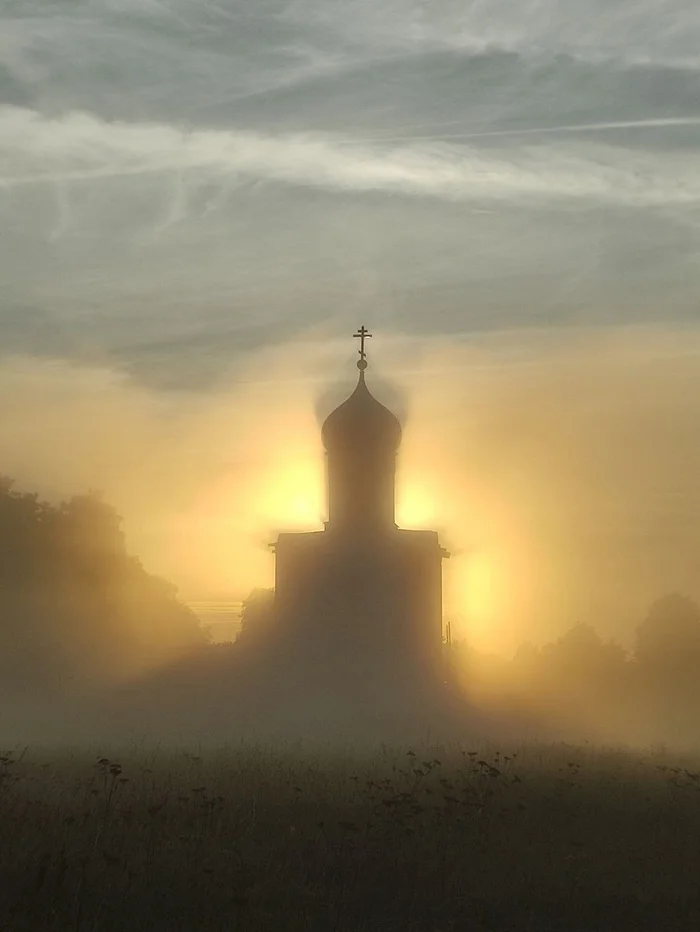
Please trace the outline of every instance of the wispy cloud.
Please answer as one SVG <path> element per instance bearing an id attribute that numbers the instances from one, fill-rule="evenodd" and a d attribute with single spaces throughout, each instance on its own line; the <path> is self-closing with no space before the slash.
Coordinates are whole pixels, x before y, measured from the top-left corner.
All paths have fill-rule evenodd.
<path id="1" fill-rule="evenodd" d="M 352 36 L 360 43 L 389 48 L 417 48 L 444 47 L 471 52 L 494 48 L 535 55 L 555 50 L 593 61 L 612 59 L 627 65 L 642 62 L 674 66 L 697 67 L 698 18 L 695 0 L 671 0 L 666 5 L 666 17 L 658 18 L 658 0 L 637 0 L 633 3 L 592 0 L 561 2 L 557 0 L 502 0 L 455 2 L 451 0 L 428 5 L 420 0 L 388 0 L 381 4 L 340 0 L 300 0 L 290 6 L 288 16 L 296 16 L 298 21 L 316 20 L 345 37 Z"/>
<path id="2" fill-rule="evenodd" d="M 187 171 L 215 180 L 265 181 L 351 192 L 377 192 L 457 201 L 471 199 L 520 199 L 551 202 L 563 199 L 642 206 L 696 203 L 700 198 L 700 154 L 681 155 L 623 151 L 612 146 L 591 143 L 518 146 L 495 150 L 438 142 L 392 145 L 359 141 L 350 146 L 348 138 L 315 132 L 276 134 L 227 129 L 201 130 L 154 123 L 109 122 L 86 113 L 74 112 L 51 118 L 28 109 L 7 107 L 0 109 L 0 181 L 1 187 Z"/>

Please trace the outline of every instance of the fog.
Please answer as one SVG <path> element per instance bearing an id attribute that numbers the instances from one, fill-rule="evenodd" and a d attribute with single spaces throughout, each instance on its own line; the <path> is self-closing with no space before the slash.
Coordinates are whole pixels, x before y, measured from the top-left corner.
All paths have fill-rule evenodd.
<path id="1" fill-rule="evenodd" d="M 697 428 L 698 346 L 694 333 L 652 328 L 632 332 L 514 333 L 452 341 L 418 340 L 377 333 L 370 380 L 378 397 L 404 411 L 405 431 L 399 462 L 398 523 L 438 529 L 454 555 L 446 564 L 446 612 L 454 617 L 455 633 L 490 651 L 511 653 L 523 639 L 543 643 L 578 621 L 587 621 L 626 644 L 652 599 L 671 590 L 699 596 L 694 568 L 698 542 L 698 499 L 695 487 L 700 444 Z M 52 498 L 99 488 L 123 516 L 129 547 L 152 570 L 176 583 L 185 597 L 245 597 L 252 588 L 272 585 L 273 558 L 267 547 L 279 530 L 320 528 L 324 515 L 324 472 L 318 417 L 353 388 L 352 360 L 349 342 L 310 335 L 308 341 L 255 353 L 207 394 L 158 392 L 113 369 L 23 357 L 5 361 L 0 372 L 0 434 L 4 471 L 25 489 Z"/>
<path id="2" fill-rule="evenodd" d="M 465 657 L 459 677 L 481 714 L 507 716 L 526 709 L 502 710 L 515 676 L 505 665 L 524 641 L 544 646 L 582 622 L 631 651 L 636 630 L 655 598 L 676 590 L 698 599 L 695 565 L 700 525 L 695 480 L 700 456 L 698 343 L 692 332 L 658 328 L 570 334 L 516 332 L 446 341 L 375 333 L 369 382 L 378 397 L 403 414 L 404 436 L 399 463 L 398 519 L 401 526 L 435 528 L 453 555 L 445 564 L 445 609 L 455 641 L 466 640 L 483 660 Z M 5 361 L 0 372 L 0 435 L 6 472 L 22 488 L 54 501 L 97 488 L 123 517 L 127 549 L 141 559 L 147 569 L 175 583 L 186 598 L 192 592 L 248 595 L 252 588 L 272 586 L 273 557 L 267 546 L 278 530 L 319 528 L 324 514 L 323 457 L 318 420 L 353 387 L 352 360 L 347 343 L 316 331 L 300 342 L 252 354 L 207 394 L 159 392 L 114 369 L 19 356 Z M 134 638 L 130 663 L 103 669 L 105 681 L 153 691 L 142 677 L 172 663 L 165 654 L 139 658 L 139 637 Z M 211 688 L 209 728 L 225 727 L 235 706 L 236 674 L 219 658 L 220 690 Z M 166 680 L 184 706 L 196 705 L 202 686 L 195 668 Z M 595 736 L 598 720 L 612 723 L 594 703 L 595 715 L 584 715 L 591 693 L 575 716 Z M 639 705 L 639 735 L 644 738 L 644 709 Z M 624 740 L 622 725 L 607 736 Z M 300 698 L 299 729 L 307 699 Z"/>
<path id="3" fill-rule="evenodd" d="M 392 3 L 268 0 L 251 9 L 235 0 L 96 0 L 48 5 L 26 0 L 6 3 L 0 13 L 0 474 L 55 505 L 97 489 L 122 517 L 126 551 L 177 587 L 183 601 L 238 601 L 274 582 L 270 543 L 279 531 L 320 528 L 326 512 L 320 420 L 355 384 L 353 330 L 371 327 L 369 386 L 404 422 L 397 501 L 400 526 L 436 529 L 453 556 L 445 563 L 445 612 L 455 641 L 469 643 L 457 677 L 481 715 L 499 714 L 504 727 L 525 728 L 514 707 L 551 729 L 613 740 L 676 740 L 644 704 L 602 727 L 605 709 L 584 696 L 568 719 L 554 723 L 540 690 L 508 664 L 525 641 L 542 648 L 583 623 L 634 655 L 636 631 L 655 599 L 675 591 L 700 600 L 696 568 L 700 506 L 696 479 L 700 462 L 698 287 L 698 16 L 690 0 L 674 0 L 652 29 L 648 2 Z M 90 645 L 81 668 L 128 689 L 168 670 L 185 648 L 167 635 L 156 651 L 152 629 L 125 605 L 144 578 L 122 583 L 124 629 L 79 623 Z M 532 701 L 512 697 L 516 680 Z"/>

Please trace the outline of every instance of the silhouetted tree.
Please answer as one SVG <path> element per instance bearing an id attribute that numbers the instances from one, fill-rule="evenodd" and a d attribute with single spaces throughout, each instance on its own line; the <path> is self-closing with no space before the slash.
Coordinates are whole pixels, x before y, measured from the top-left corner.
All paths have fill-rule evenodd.
<path id="1" fill-rule="evenodd" d="M 541 655 L 540 649 L 536 645 L 529 641 L 520 644 L 515 653 L 513 658 L 513 662 L 516 666 L 527 670 L 536 668 L 540 661 Z"/>
<path id="2" fill-rule="evenodd" d="M 255 588 L 243 602 L 241 614 L 241 627 L 237 642 L 242 647 L 250 647 L 260 645 L 267 642 L 273 634 L 273 623 L 274 589 L 268 588 Z"/>
<path id="3" fill-rule="evenodd" d="M 521 645 L 513 659 L 510 676 L 515 694 L 519 696 L 521 705 L 537 709 L 548 720 L 560 727 L 576 727 L 592 721 L 605 725 L 625 714 L 623 707 L 628 684 L 626 652 L 620 644 L 603 638 L 590 624 L 578 623 L 553 642 L 545 645 L 540 649 L 529 643 Z"/>
<path id="4" fill-rule="evenodd" d="M 574 676 L 578 679 L 585 677 L 599 677 L 617 673 L 626 661 L 626 653 L 620 644 L 611 640 L 605 641 L 591 625 L 579 622 L 553 643 L 545 646 L 541 652 L 541 660 L 566 676 Z"/>
<path id="5" fill-rule="evenodd" d="M 700 608 L 693 599 L 677 593 L 670 593 L 653 603 L 647 616 L 637 629 L 635 648 L 637 690 L 641 701 L 648 705 L 649 717 L 653 719 L 659 732 L 668 738 L 697 733 L 697 718 L 700 711 Z"/>
<path id="6" fill-rule="evenodd" d="M 97 677 L 114 672 L 121 666 L 154 663 L 207 642 L 195 615 L 178 599 L 176 589 L 167 582 L 146 572 L 138 559 L 128 554 L 119 514 L 96 493 L 76 496 L 55 506 L 40 500 L 36 494 L 16 491 L 11 480 L 2 477 L 0 487 L 0 663 L 4 682 L 36 688 L 62 677 L 81 677 L 88 672 Z"/>
<path id="7" fill-rule="evenodd" d="M 646 618 L 639 626 L 636 633 L 635 648 L 635 658 L 642 664 L 652 667 L 684 667 L 690 664 L 697 664 L 700 659 L 700 606 L 690 598 L 678 593 L 671 593 L 660 598 L 653 603 Z"/>

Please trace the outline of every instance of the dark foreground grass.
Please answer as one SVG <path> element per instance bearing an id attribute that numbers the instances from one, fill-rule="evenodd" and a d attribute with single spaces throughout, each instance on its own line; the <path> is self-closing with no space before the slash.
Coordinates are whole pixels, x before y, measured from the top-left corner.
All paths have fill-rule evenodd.
<path id="1" fill-rule="evenodd" d="M 134 750 L 110 753 L 21 751 L 6 754 L 0 766 L 0 929 L 4 932 L 150 932 L 332 930 L 513 930 L 610 932 L 700 929 L 700 778 L 692 761 L 579 748 L 530 746 L 517 749 L 455 748 L 380 749 L 374 754 L 293 748 L 278 750 L 252 746 L 197 753 Z"/>

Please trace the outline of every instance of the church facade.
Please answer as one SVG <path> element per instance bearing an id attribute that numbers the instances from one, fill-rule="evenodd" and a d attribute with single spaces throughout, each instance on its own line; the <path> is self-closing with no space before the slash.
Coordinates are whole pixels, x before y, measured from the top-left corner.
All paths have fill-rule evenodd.
<path id="1" fill-rule="evenodd" d="M 364 342 L 370 335 L 363 326 L 355 336 L 360 339 L 358 383 L 349 398 L 331 413 L 322 426 L 322 440 L 326 452 L 328 512 L 323 531 L 280 534 L 273 546 L 275 557 L 275 617 L 278 631 L 285 643 L 308 659 L 314 657 L 346 676 L 382 677 L 437 672 L 441 666 L 443 629 L 442 616 L 442 561 L 449 555 L 441 546 L 436 531 L 400 529 L 395 520 L 396 463 L 402 432 L 398 418 L 371 395 L 366 379 L 367 361 Z"/>

